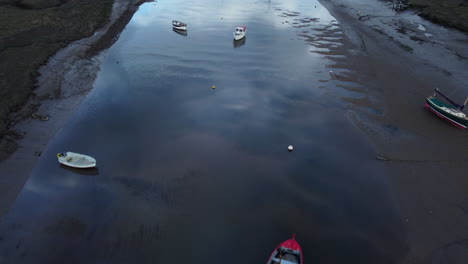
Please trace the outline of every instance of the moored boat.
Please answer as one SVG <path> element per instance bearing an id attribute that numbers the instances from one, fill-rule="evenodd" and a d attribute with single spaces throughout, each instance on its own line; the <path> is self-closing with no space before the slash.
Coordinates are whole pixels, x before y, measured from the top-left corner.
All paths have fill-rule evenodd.
<path id="1" fill-rule="evenodd" d="M 58 161 L 62 164 L 70 167 L 77 168 L 94 168 L 96 165 L 96 160 L 92 157 L 87 155 L 71 152 L 63 152 L 57 154 Z"/>
<path id="2" fill-rule="evenodd" d="M 427 97 L 425 107 L 429 110 L 434 113 L 438 116 L 448 121 L 454 125 L 465 130 L 468 126 L 468 118 L 465 113 L 462 112 L 465 106 L 468 101 L 468 97 L 465 101 L 463 105 L 459 105 L 443 94 L 437 89 L 435 89 L 435 93 L 431 96 Z M 445 103 L 437 98 L 436 97 L 437 93 L 447 100 L 450 104 Z"/>
<path id="3" fill-rule="evenodd" d="M 179 21 L 173 20 L 172 23 L 173 28 L 177 30 L 181 30 L 183 31 L 187 30 L 187 24 L 184 23 Z"/>
<path id="4" fill-rule="evenodd" d="M 237 26 L 234 31 L 233 33 L 233 37 L 235 40 L 239 40 L 243 39 L 246 35 L 246 26 Z"/>
<path id="5" fill-rule="evenodd" d="M 268 260 L 267 264 L 303 264 L 303 253 L 299 243 L 295 240 L 295 233 L 292 238 L 281 243 L 272 253 Z"/>

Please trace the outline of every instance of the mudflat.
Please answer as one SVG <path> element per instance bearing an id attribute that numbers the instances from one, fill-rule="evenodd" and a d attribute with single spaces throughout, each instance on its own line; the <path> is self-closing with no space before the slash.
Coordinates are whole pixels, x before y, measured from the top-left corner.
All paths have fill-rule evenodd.
<path id="1" fill-rule="evenodd" d="M 466 46 L 468 36 L 464 33 L 438 26 L 421 19 L 416 11 L 392 12 L 388 2 L 335 0 L 331 1 L 321 1 L 339 21 L 347 36 L 349 48 L 352 54 L 348 61 L 367 90 L 367 96 L 354 106 L 350 117 L 371 139 L 380 155 L 386 157 L 385 166 L 402 214 L 402 219 L 407 231 L 407 253 L 400 263 L 464 263 L 468 257 L 468 179 L 465 174 L 468 169 L 467 148 L 468 140 L 466 132 L 455 127 L 424 109 L 424 99 L 433 93 L 434 88 L 442 89 L 462 104 L 468 94 L 467 80 L 468 56 Z M 356 106 L 360 104 L 376 110 L 370 112 Z M 430 9 L 432 1 L 425 1 Z"/>
<path id="2" fill-rule="evenodd" d="M 14 125 L 16 121 L 7 118 L 10 113 L 19 110 L 33 94 L 39 74 L 38 70 L 40 66 L 46 63 L 48 59 L 60 49 L 65 47 L 70 43 L 76 40 L 91 36 L 97 29 L 107 23 L 112 9 L 113 0 L 94 1 L 88 0 L 56 1 L 46 1 L 1 1 L 0 6 L 0 137 L 0 160 L 5 159 L 16 147 L 15 139 L 21 136 L 11 130 L 8 134 L 6 129 Z M 37 110 L 38 104 L 33 104 L 28 110 L 23 109 L 24 117 L 28 117 Z M 50 96 L 54 96 L 57 91 L 53 91 Z"/>
<path id="3" fill-rule="evenodd" d="M 435 23 L 458 29 L 465 32 L 468 32 L 468 1 L 464 0 L 449 0 L 445 1 L 429 0 L 412 0 L 408 2 L 412 5 L 411 6 L 419 10 L 419 15 Z"/>

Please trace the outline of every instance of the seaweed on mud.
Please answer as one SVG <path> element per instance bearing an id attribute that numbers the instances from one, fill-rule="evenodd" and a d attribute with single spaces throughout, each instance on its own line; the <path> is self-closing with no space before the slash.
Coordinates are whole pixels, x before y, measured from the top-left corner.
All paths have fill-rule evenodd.
<path id="1" fill-rule="evenodd" d="M 388 35 L 381 29 L 376 27 L 372 27 L 373 29 L 373 30 L 382 35 Z"/>
<path id="2" fill-rule="evenodd" d="M 440 70 L 446 75 L 448 76 L 452 76 L 452 73 L 451 72 L 444 69 Z"/>
<path id="3" fill-rule="evenodd" d="M 406 34 L 406 28 L 402 26 L 401 26 L 397 29 L 397 33 L 398 32 L 402 34 Z"/>
<path id="4" fill-rule="evenodd" d="M 411 53 L 415 50 L 413 48 L 409 46 L 402 43 L 391 36 L 389 36 L 381 29 L 376 27 L 372 27 L 374 31 L 378 32 L 379 34 L 388 36 L 390 40 L 391 40 L 395 43 L 401 48 L 406 51 L 410 53 Z"/>
<path id="5" fill-rule="evenodd" d="M 399 46 L 404 50 L 410 53 L 411 53 L 415 50 L 413 48 L 402 43 L 397 41 L 395 41 L 398 45 Z"/>
<path id="6" fill-rule="evenodd" d="M 459 59 L 464 60 L 468 60 L 468 58 L 459 54 L 460 53 L 455 53 L 455 54 Z"/>
<path id="7" fill-rule="evenodd" d="M 0 139 L 8 128 L 5 124 L 8 114 L 17 111 L 31 95 L 35 87 L 35 80 L 38 76 L 37 69 L 46 62 L 58 50 L 71 42 L 91 35 L 101 26 L 107 22 L 111 12 L 113 1 L 109 0 L 97 1 L 85 0 L 65 1 L 59 6 L 41 9 L 42 4 L 49 5 L 46 1 L 39 1 L 30 9 L 25 9 L 21 6 L 9 5 L 0 5 L 0 15 L 2 19 L 0 26 L 0 76 L 2 80 L 0 84 Z"/>
<path id="8" fill-rule="evenodd" d="M 411 6 L 420 10 L 419 15 L 424 18 L 435 23 L 445 26 L 452 27 L 464 32 L 468 32 L 468 2 L 465 0 L 448 0 L 444 1 L 434 0 L 409 0 Z"/>
<path id="9" fill-rule="evenodd" d="M 410 39 L 414 41 L 421 42 L 428 42 L 426 40 L 420 37 L 416 36 L 411 36 Z"/>

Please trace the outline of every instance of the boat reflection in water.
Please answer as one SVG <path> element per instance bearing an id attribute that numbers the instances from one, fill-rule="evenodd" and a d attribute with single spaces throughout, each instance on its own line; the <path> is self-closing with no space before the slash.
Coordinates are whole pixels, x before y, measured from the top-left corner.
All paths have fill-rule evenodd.
<path id="1" fill-rule="evenodd" d="M 180 30 L 173 28 L 173 31 L 180 35 L 181 35 L 186 37 L 187 35 L 187 31 L 185 30 Z"/>
<path id="2" fill-rule="evenodd" d="M 245 45 L 246 41 L 246 37 L 243 38 L 239 40 L 233 40 L 233 44 L 234 48 L 238 48 L 244 45 Z"/>
<path id="3" fill-rule="evenodd" d="M 99 174 L 99 170 L 97 167 L 81 169 L 74 168 L 60 164 L 60 167 L 74 173 L 84 175 L 97 175 Z"/>

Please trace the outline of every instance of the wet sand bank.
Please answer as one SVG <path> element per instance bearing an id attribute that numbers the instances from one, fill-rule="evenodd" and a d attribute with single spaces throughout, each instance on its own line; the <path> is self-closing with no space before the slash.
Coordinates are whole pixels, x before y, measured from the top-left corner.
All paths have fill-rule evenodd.
<path id="1" fill-rule="evenodd" d="M 400 206 L 407 232 L 407 254 L 400 263 L 464 263 L 468 257 L 468 200 L 466 195 L 468 188 L 468 180 L 465 176 L 468 168 L 467 133 L 452 126 L 424 109 L 424 99 L 433 92 L 434 87 L 441 89 L 460 102 L 468 95 L 466 70 L 468 66 L 464 44 L 467 39 L 466 34 L 438 26 L 419 18 L 413 11 L 394 13 L 386 3 L 374 1 L 358 1 L 337 0 L 333 1 L 321 1 L 338 20 L 347 37 L 346 42 L 350 53 L 347 63 L 353 68 L 360 83 L 366 88 L 367 96 L 365 100 L 354 104 L 348 114 L 349 118 L 370 137 L 380 155 L 387 157 L 386 168 Z"/>

